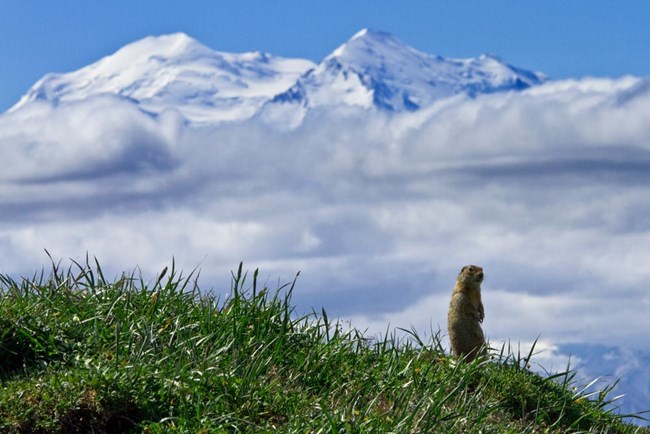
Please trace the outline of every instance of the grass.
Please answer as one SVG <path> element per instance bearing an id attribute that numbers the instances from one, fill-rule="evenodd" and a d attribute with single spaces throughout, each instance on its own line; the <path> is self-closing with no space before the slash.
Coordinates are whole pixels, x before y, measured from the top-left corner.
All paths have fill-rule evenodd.
<path id="1" fill-rule="evenodd" d="M 436 335 L 424 343 L 414 330 L 399 340 L 394 332 L 382 338 L 369 338 L 330 319 L 324 311 L 299 316 L 290 302 L 295 282 L 273 291 L 258 286 L 257 272 L 247 275 L 240 267 L 233 277 L 231 295 L 223 301 L 199 290 L 194 273 L 184 278 L 173 266 L 150 285 L 134 273 L 108 282 L 99 264 L 86 262 L 63 270 L 55 263 L 49 277 L 44 272 L 19 282 L 0 274 L 0 433 L 223 433 L 276 431 L 294 433 L 534 433 L 586 432 L 601 433 L 650 433 L 645 429 L 623 423 L 621 417 L 608 410 L 610 389 L 590 394 L 576 388 L 572 371 L 544 378 L 525 369 L 529 357 L 502 351 L 491 360 L 467 363 L 449 358 Z"/>

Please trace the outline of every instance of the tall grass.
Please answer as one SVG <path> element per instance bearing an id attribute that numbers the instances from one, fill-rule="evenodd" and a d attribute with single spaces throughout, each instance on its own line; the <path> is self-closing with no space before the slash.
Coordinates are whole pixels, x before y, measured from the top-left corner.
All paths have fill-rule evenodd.
<path id="1" fill-rule="evenodd" d="M 324 310 L 299 316 L 290 300 L 297 281 L 273 290 L 259 287 L 258 273 L 245 273 L 241 264 L 233 275 L 230 295 L 224 299 L 199 291 L 196 272 L 185 276 L 172 265 L 150 283 L 136 273 L 124 274 L 113 281 L 107 280 L 98 262 L 74 263 L 65 271 L 56 263 L 47 277 L 44 272 L 19 281 L 0 275 L 0 432 L 115 433 L 128 431 L 146 433 L 180 432 L 197 433 L 230 432 L 363 433 L 593 432 L 630 433 L 643 430 L 621 422 L 620 417 L 605 409 L 609 390 L 596 395 L 576 392 L 571 371 L 546 379 L 526 370 L 526 358 L 504 351 L 493 360 L 468 363 L 451 359 L 444 351 L 437 334 L 425 341 L 413 330 L 407 331 L 406 338 L 398 339 L 395 332 L 374 339 L 329 318 Z"/>

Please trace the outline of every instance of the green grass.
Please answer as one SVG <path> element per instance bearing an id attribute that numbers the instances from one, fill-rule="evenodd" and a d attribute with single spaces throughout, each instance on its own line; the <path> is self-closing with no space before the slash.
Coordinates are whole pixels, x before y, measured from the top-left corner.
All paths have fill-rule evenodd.
<path id="1" fill-rule="evenodd" d="M 572 432 L 617 433 L 650 432 L 625 423 L 607 408 L 609 391 L 576 392 L 572 371 L 544 378 L 525 369 L 529 358 L 503 351 L 489 361 L 468 363 L 453 360 L 444 351 L 437 335 L 425 342 L 412 330 L 399 340 L 394 333 L 382 338 L 370 338 L 329 318 L 324 311 L 299 316 L 290 301 L 295 282 L 276 290 L 259 289 L 257 274 L 234 273 L 231 295 L 223 301 L 199 290 L 194 274 L 184 277 L 173 268 L 149 285 L 134 273 L 108 282 L 98 263 L 85 263 L 62 270 L 56 263 L 49 277 L 42 274 L 19 281 L 0 275 L 0 433 L 155 433 L 172 432 L 203 433 L 267 432 L 324 433 L 509 433 Z"/>

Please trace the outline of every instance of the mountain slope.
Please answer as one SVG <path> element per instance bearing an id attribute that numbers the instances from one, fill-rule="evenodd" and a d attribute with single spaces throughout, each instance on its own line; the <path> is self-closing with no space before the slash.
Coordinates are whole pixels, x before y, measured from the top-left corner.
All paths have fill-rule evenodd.
<path id="1" fill-rule="evenodd" d="M 115 53 L 79 70 L 65 74 L 49 74 L 37 82 L 11 110 L 16 110 L 34 100 L 45 100 L 55 104 L 81 100 L 106 93 L 120 96 L 137 104 L 144 110 L 157 113 L 169 108 L 176 108 L 190 121 L 211 121 L 234 120 L 248 118 L 269 98 L 289 87 L 299 75 L 314 66 L 313 62 L 302 59 L 285 59 L 258 52 L 235 54 L 214 51 L 182 33 L 155 37 L 149 37 L 125 46 Z"/>
<path id="2" fill-rule="evenodd" d="M 580 432 L 620 434 L 650 432 L 624 423 L 601 406 L 606 394 L 587 395 L 573 391 L 571 382 L 552 381 L 525 369 L 526 360 L 509 352 L 489 363 L 456 361 L 445 353 L 437 334 L 428 339 L 415 334 L 403 341 L 390 334 L 383 338 L 373 338 L 329 320 L 324 308 L 321 314 L 297 315 L 291 299 L 293 286 L 286 285 L 274 291 L 248 281 L 241 265 L 233 276 L 230 293 L 223 302 L 198 288 L 192 273 L 186 278 L 172 266 L 168 278 L 163 271 L 152 285 L 135 272 L 114 282 L 105 280 L 99 262 L 94 268 L 76 263 L 67 272 L 55 266 L 51 276 L 17 281 L 0 274 L 0 323 L 3 327 L 0 403 L 0 431 L 7 433 L 96 432 L 272 432 L 481 433 L 553 433 Z"/>

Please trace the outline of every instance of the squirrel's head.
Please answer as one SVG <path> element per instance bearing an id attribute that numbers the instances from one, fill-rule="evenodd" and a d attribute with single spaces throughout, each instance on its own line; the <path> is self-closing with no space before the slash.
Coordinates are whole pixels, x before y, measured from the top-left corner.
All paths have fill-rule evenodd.
<path id="1" fill-rule="evenodd" d="M 484 275 L 482 267 L 474 265 L 467 265 L 462 268 L 458 276 L 458 280 L 464 283 L 472 283 L 479 284 L 483 281 Z"/>

